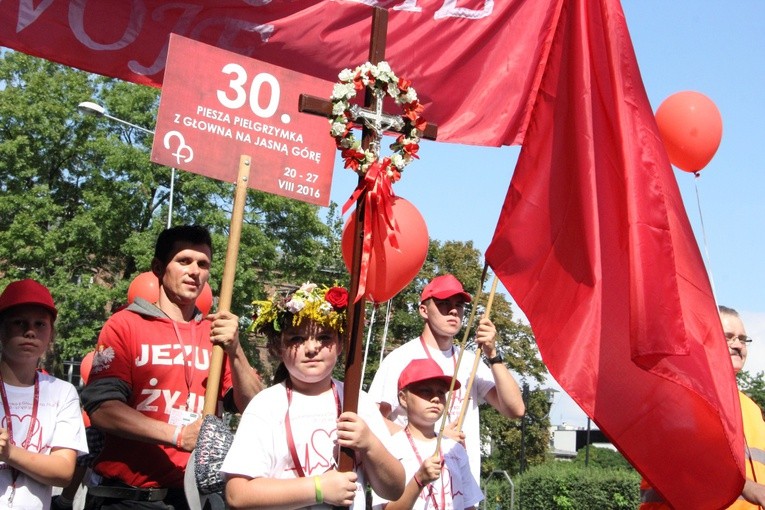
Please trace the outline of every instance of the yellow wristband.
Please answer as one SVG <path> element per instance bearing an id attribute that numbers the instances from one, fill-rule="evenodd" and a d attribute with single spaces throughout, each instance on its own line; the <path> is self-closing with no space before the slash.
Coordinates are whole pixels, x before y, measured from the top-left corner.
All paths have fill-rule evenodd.
<path id="1" fill-rule="evenodd" d="M 315 501 L 318 505 L 319 504 L 323 503 L 324 500 L 322 491 L 320 477 L 315 475 L 314 479 L 315 493 Z"/>

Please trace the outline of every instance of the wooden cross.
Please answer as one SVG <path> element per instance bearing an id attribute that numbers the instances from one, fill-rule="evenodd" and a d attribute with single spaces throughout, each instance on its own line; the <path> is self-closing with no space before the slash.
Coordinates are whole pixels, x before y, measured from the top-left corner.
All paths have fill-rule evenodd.
<path id="1" fill-rule="evenodd" d="M 347 338 L 344 346 L 346 357 L 343 410 L 357 412 L 359 392 L 361 385 L 363 353 L 362 344 L 365 309 L 365 300 L 363 297 L 349 306 L 347 321 Z M 368 87 L 365 92 L 364 107 L 351 112 L 355 120 L 359 119 L 363 120 L 362 147 L 366 150 L 373 144 L 377 144 L 375 156 L 379 156 L 379 143 L 384 131 L 400 131 L 403 127 L 403 120 L 399 125 L 395 116 L 383 112 L 383 98 L 374 94 Z M 350 296 L 354 298 L 358 294 L 363 238 L 365 191 L 357 199 L 354 229 L 355 234 L 352 254 Z M 388 11 L 376 6 L 373 13 L 372 30 L 370 41 L 369 62 L 375 65 L 384 60 L 387 35 Z M 332 117 L 332 103 L 326 99 L 302 94 L 299 99 L 299 111 L 328 117 Z M 351 471 L 354 466 L 353 450 L 343 448 L 340 455 L 338 470 L 343 471 Z M 435 141 L 437 133 L 437 125 L 427 124 L 421 137 Z"/>

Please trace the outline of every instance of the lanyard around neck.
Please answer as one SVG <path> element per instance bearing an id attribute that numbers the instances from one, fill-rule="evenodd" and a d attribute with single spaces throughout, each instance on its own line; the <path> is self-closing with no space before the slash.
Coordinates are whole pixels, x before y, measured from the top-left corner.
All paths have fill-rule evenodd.
<path id="1" fill-rule="evenodd" d="M 190 322 L 191 339 L 190 352 L 190 360 L 187 358 L 186 347 L 176 321 L 170 319 L 174 329 L 177 340 L 181 347 L 181 352 L 183 360 L 184 376 L 187 389 L 186 405 L 190 408 L 191 406 L 190 398 L 191 394 L 191 385 L 193 381 L 194 371 L 194 359 L 195 355 L 194 348 L 197 344 L 195 337 L 195 322 Z"/>
<path id="2" fill-rule="evenodd" d="M 440 477 L 441 481 L 441 506 L 439 506 L 434 494 L 432 482 L 427 485 L 428 489 L 428 497 L 432 502 L 435 509 L 438 510 L 439 508 L 445 509 L 445 495 L 444 472 L 445 466 L 442 466 L 442 473 Z M 408 424 L 404 430 L 406 435 L 413 450 L 419 465 L 422 465 L 423 460 L 418 450 L 415 442 L 412 436 Z M 439 455 L 440 459 L 443 459 L 443 455 L 439 446 Z"/>
<path id="3" fill-rule="evenodd" d="M 285 382 L 288 406 L 285 416 L 285 424 L 287 444 L 294 465 L 299 477 L 306 477 L 305 472 L 298 457 L 293 436 L 289 412 L 292 401 L 293 389 L 289 377 Z M 336 415 L 338 419 L 342 411 L 342 407 L 336 386 L 333 379 L 331 386 L 336 406 Z M 335 458 L 335 465 L 337 465 L 337 458 Z"/>
<path id="4" fill-rule="evenodd" d="M 39 405 L 39 375 L 35 371 L 34 381 L 33 404 L 31 418 L 25 439 L 20 446 L 26 450 L 30 445 L 32 436 L 37 423 L 37 416 Z M 8 432 L 11 444 L 16 445 L 13 430 L 13 422 L 11 412 L 4 381 L 0 371 L 0 396 L 3 402 L 3 409 L 5 414 L 6 428 Z M 8 504 L 11 508 L 16 488 L 16 484 L 20 471 L 11 467 L 12 481 L 11 492 L 8 499 Z"/>

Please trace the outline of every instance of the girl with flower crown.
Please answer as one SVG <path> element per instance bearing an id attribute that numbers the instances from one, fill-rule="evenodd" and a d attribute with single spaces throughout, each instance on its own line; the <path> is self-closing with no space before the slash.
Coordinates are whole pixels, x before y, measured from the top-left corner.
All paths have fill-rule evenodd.
<path id="1" fill-rule="evenodd" d="M 252 399 L 244 412 L 231 447 L 221 468 L 227 478 L 226 497 L 228 505 L 235 510 L 247 508 L 316 509 L 343 506 L 359 510 L 365 508 L 364 484 L 368 481 L 376 493 L 394 501 L 401 495 L 404 485 L 404 472 L 400 461 L 389 452 L 390 435 L 377 407 L 364 392 L 359 395 L 358 413 L 342 411 L 343 383 L 331 377 L 342 347 L 341 336 L 345 325 L 349 294 L 341 287 L 328 288 L 306 283 L 291 295 L 255 302 L 256 315 L 251 329 L 267 337 L 269 354 L 281 361 L 274 377 L 275 385 L 261 392 Z M 353 472 L 339 472 L 337 462 L 341 446 L 355 451 L 355 467 Z"/>

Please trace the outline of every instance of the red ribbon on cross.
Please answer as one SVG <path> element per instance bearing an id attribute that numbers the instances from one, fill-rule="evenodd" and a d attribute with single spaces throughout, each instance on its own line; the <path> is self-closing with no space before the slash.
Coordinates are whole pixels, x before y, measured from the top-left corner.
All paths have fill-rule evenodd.
<path id="1" fill-rule="evenodd" d="M 365 293 L 372 253 L 376 243 L 387 238 L 391 246 L 398 250 L 399 248 L 396 232 L 400 232 L 399 227 L 393 215 L 392 206 L 393 192 L 391 179 L 386 175 L 391 162 L 386 157 L 383 162 L 376 161 L 370 167 L 342 209 L 343 216 L 353 204 L 358 202 L 360 196 L 364 193 L 363 242 L 357 295 L 353 298 L 356 303 Z"/>

